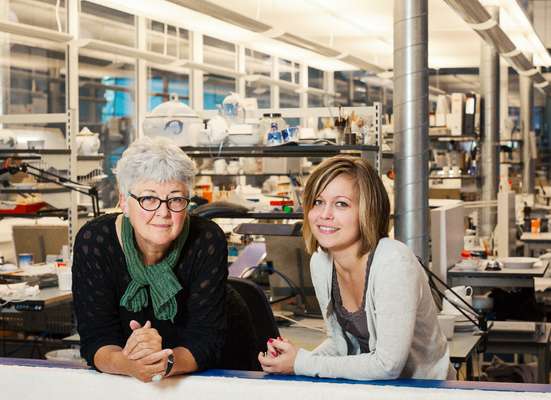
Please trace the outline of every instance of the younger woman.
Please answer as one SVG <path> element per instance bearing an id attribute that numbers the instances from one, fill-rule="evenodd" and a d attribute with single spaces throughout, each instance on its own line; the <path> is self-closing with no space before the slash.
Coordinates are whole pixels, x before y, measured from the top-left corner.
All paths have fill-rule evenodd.
<path id="1" fill-rule="evenodd" d="M 259 360 L 265 372 L 363 380 L 408 378 L 431 379 L 455 379 L 455 372 L 450 363 L 447 342 L 437 323 L 437 312 L 425 274 L 411 250 L 402 243 L 388 238 L 390 210 L 388 197 L 380 178 L 366 160 L 348 156 L 337 156 L 324 161 L 314 170 L 305 187 L 303 233 L 307 249 L 312 255 L 310 266 L 312 279 L 327 329 L 327 339 L 313 351 L 299 349 L 285 339 L 270 339 L 267 355 L 259 354 Z"/>

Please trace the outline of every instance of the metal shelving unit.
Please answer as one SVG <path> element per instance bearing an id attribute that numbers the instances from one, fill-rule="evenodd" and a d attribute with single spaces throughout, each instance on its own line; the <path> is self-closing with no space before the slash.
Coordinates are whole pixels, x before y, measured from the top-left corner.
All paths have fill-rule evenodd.
<path id="1" fill-rule="evenodd" d="M 220 157 L 328 157 L 343 153 L 352 154 L 359 154 L 371 152 L 379 152 L 379 146 L 363 145 L 332 145 L 288 144 L 290 145 L 272 146 L 241 146 L 221 147 L 217 146 L 203 147 L 181 147 L 183 151 L 191 157 L 199 158 Z"/>
<path id="2" fill-rule="evenodd" d="M 20 161 L 43 162 L 50 167 L 67 170 L 72 175 L 78 172 L 79 164 L 86 169 L 94 168 L 95 164 L 104 159 L 103 155 L 78 156 L 71 150 L 70 145 L 74 135 L 72 131 L 74 123 L 71 119 L 71 113 L 69 109 L 66 114 L 42 114 L 0 115 L 0 124 L 26 125 L 35 124 L 65 123 L 67 145 L 67 149 L 0 149 L 0 160 L 12 159 Z M 78 210 L 74 195 L 68 187 L 35 186 L 33 187 L 10 187 L 0 188 L 0 193 L 7 194 L 25 194 L 38 193 L 47 196 L 47 202 L 54 205 L 58 212 L 53 214 L 51 212 L 37 213 L 27 215 L 14 213 L 10 214 L 5 213 L 0 214 L 0 218 L 11 216 L 26 218 L 44 215 L 59 215 L 68 219 L 69 228 L 69 244 L 71 248 L 78 225 L 77 219 L 82 215 Z M 67 196 L 72 196 L 69 202 Z"/>
<path id="3" fill-rule="evenodd" d="M 376 139 L 376 145 L 357 144 L 353 145 L 321 144 L 290 144 L 275 146 L 235 146 L 181 147 L 186 154 L 193 158 L 226 158 L 249 157 L 275 157 L 279 158 L 288 157 L 312 157 L 321 158 L 334 156 L 340 154 L 349 154 L 372 159 L 376 168 L 381 174 L 381 167 L 383 158 L 393 159 L 393 152 L 382 152 L 382 138 L 380 104 L 376 103 L 370 110 L 373 114 Z M 250 212 L 246 213 L 230 211 L 218 213 L 217 218 L 276 220 L 287 219 L 303 219 L 303 212 Z M 294 175 L 290 173 L 245 173 L 229 174 L 205 173 L 199 172 L 198 176 L 232 177 L 247 176 L 268 177 L 274 175 L 285 176 Z M 310 109 L 307 114 L 313 113 Z"/>

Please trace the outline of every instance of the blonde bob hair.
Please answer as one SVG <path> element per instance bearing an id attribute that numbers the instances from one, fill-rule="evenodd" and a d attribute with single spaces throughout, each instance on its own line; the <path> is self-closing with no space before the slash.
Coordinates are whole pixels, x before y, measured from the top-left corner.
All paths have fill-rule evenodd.
<path id="1" fill-rule="evenodd" d="M 330 182 L 343 173 L 353 179 L 357 188 L 358 199 L 360 238 L 361 244 L 358 256 L 361 256 L 373 250 L 381 238 L 388 236 L 390 213 L 390 205 L 387 193 L 382 182 L 375 169 L 365 159 L 349 156 L 340 155 L 326 159 L 316 167 L 309 177 L 305 186 L 303 197 L 304 218 L 303 227 L 303 235 L 307 251 L 311 254 L 316 251 L 319 245 L 312 231 L 308 218 L 308 214 L 313 207 L 315 201 Z"/>

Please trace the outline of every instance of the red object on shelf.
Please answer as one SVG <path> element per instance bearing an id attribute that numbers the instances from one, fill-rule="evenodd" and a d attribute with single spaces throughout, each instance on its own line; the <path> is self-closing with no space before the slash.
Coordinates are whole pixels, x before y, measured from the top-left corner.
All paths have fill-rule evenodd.
<path id="1" fill-rule="evenodd" d="M 270 206 L 283 206 L 287 205 L 291 206 L 293 205 L 293 201 L 291 200 L 270 200 Z"/>
<path id="2" fill-rule="evenodd" d="M 45 202 L 35 202 L 37 203 L 25 204 L 18 204 L 13 208 L 0 208 L 0 214 L 30 214 L 34 213 L 38 211 L 42 208 L 48 204 Z"/>
<path id="3" fill-rule="evenodd" d="M 471 258 L 472 255 L 470 251 L 468 250 L 462 250 L 461 253 L 461 258 L 463 259 L 467 259 Z"/>

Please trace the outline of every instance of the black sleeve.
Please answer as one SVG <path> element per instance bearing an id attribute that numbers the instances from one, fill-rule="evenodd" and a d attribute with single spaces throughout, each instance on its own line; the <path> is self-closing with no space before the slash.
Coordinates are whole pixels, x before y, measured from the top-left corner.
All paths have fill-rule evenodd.
<path id="1" fill-rule="evenodd" d="M 97 239 L 102 238 L 90 225 L 82 228 L 75 240 L 72 269 L 73 278 L 72 287 L 74 306 L 76 315 L 78 332 L 80 336 L 82 357 L 86 359 L 88 364 L 96 368 L 93 362 L 94 356 L 98 349 L 106 345 L 117 345 L 124 348 L 125 342 L 121 328 L 117 293 L 115 287 L 114 274 L 110 267 L 108 251 L 100 244 L 104 239 Z"/>
<path id="2" fill-rule="evenodd" d="M 188 299 L 184 305 L 187 317 L 183 326 L 178 326 L 178 336 L 181 346 L 186 347 L 193 355 L 200 370 L 214 367 L 219 365 L 225 340 L 226 324 L 226 292 L 227 268 L 227 245 L 224 233 L 217 225 L 209 221 L 207 229 L 202 231 L 199 237 L 195 238 L 193 243 L 194 255 L 189 295 Z"/>

